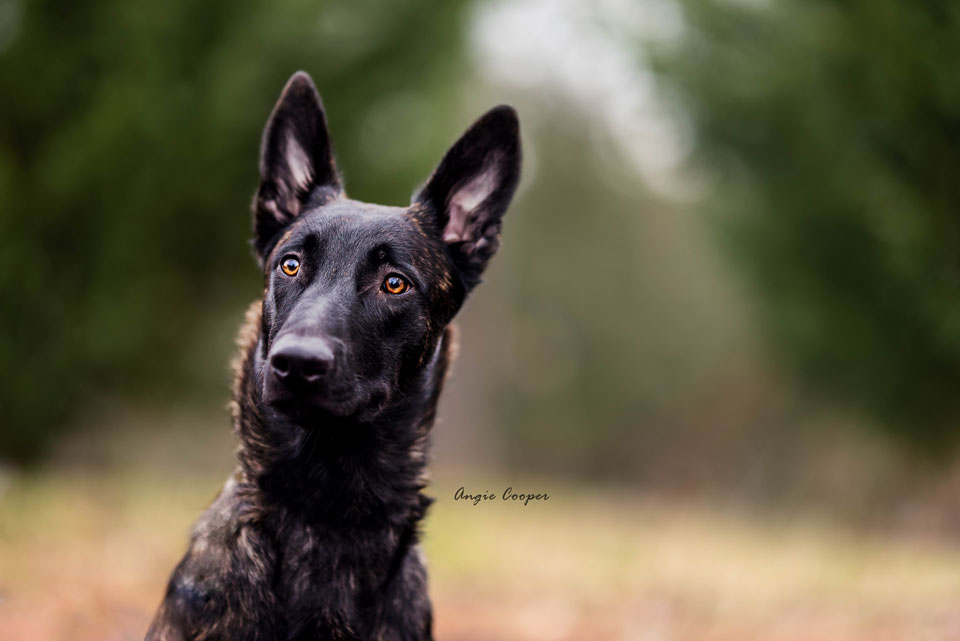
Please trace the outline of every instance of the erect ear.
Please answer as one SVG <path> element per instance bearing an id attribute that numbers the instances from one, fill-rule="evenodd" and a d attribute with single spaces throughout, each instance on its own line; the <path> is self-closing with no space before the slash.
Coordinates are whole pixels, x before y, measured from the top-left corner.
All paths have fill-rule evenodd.
<path id="1" fill-rule="evenodd" d="M 337 197 L 342 192 L 333 154 L 325 114 L 320 97 L 309 75 L 301 71 L 294 74 L 287 83 L 266 125 L 262 138 L 259 167 L 260 184 L 254 199 L 254 245 L 258 258 L 263 259 L 280 231 L 302 213 L 308 201 L 316 202 Z"/>
<path id="2" fill-rule="evenodd" d="M 446 154 L 425 185 L 414 197 L 414 202 L 426 206 L 432 211 L 438 232 L 448 248 L 468 289 L 476 285 L 489 260 L 498 248 L 501 220 L 514 194 L 520 175 L 521 153 L 518 118 L 514 109 L 508 106 L 498 106 L 488 112 L 470 127 Z"/>

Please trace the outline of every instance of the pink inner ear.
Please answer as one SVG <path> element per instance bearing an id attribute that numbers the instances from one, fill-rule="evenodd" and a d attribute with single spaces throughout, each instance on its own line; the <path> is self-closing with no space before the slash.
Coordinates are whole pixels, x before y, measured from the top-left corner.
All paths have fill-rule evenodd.
<path id="1" fill-rule="evenodd" d="M 489 163 L 485 169 L 469 181 L 456 189 L 449 200 L 447 208 L 448 220 L 443 233 L 443 240 L 448 243 L 463 242 L 478 234 L 478 230 L 472 225 L 475 221 L 478 208 L 496 189 L 499 177 L 495 163 Z"/>
<path id="2" fill-rule="evenodd" d="M 313 179 L 313 171 L 312 164 L 306 152 L 300 145 L 292 131 L 287 131 L 285 142 L 285 157 L 287 164 L 295 189 L 302 192 L 308 189 Z"/>

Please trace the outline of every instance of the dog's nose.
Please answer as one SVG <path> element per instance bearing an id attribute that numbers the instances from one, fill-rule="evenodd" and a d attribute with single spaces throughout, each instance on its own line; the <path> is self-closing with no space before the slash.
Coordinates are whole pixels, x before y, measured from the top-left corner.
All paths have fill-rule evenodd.
<path id="1" fill-rule="evenodd" d="M 321 338 L 286 336 L 278 340 L 271 352 L 269 363 L 273 374 L 280 379 L 286 381 L 298 380 L 308 383 L 314 383 L 320 380 L 333 368 L 334 354 L 327 341 Z"/>

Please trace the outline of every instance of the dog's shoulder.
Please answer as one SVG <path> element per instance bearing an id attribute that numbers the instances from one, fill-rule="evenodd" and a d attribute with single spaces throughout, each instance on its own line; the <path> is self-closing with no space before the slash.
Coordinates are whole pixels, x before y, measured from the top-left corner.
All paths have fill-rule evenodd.
<path id="1" fill-rule="evenodd" d="M 271 578 L 275 562 L 275 551 L 258 518 L 256 501 L 252 500 L 245 479 L 238 473 L 230 478 L 218 496 L 195 524 L 187 552 L 172 574 L 164 600 L 147 636 L 150 641 L 174 641 L 198 638 L 229 638 L 233 639 L 260 638 L 267 630 L 280 625 L 274 613 L 275 597 L 271 588 Z M 251 620 L 257 622 L 257 630 L 245 629 Z M 249 616 L 255 611 L 261 611 L 261 616 Z"/>

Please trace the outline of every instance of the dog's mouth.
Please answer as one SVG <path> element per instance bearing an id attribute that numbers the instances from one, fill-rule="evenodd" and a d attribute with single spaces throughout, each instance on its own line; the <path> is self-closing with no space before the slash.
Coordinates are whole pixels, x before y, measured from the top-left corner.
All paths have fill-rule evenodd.
<path id="1" fill-rule="evenodd" d="M 288 393 L 272 394 L 268 393 L 264 395 L 266 403 L 275 410 L 292 418 L 312 418 L 321 415 L 329 415 L 337 417 L 348 417 L 356 413 L 361 404 L 355 394 L 342 393 L 338 394 L 320 394 Z"/>
<path id="2" fill-rule="evenodd" d="M 360 420 L 368 420 L 376 416 L 385 406 L 389 399 L 389 388 L 386 384 L 336 389 L 324 388 L 312 390 L 290 390 L 283 388 L 278 389 L 267 383 L 264 392 L 264 402 L 272 409 L 298 422 L 310 423 L 325 417 L 346 418 L 354 418 Z"/>
<path id="3" fill-rule="evenodd" d="M 276 412 L 302 425 L 324 423 L 324 419 L 345 419 L 366 421 L 376 417 L 389 404 L 393 390 L 389 382 L 375 378 L 365 378 L 349 372 L 347 367 L 332 368 L 315 376 L 301 364 L 299 371 L 291 367 L 289 372 L 283 367 L 278 368 L 275 357 L 271 363 L 261 363 L 258 377 L 261 388 L 261 399 L 266 408 Z"/>

